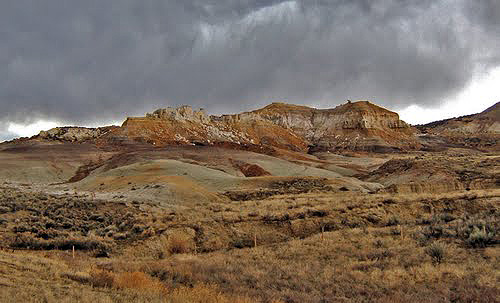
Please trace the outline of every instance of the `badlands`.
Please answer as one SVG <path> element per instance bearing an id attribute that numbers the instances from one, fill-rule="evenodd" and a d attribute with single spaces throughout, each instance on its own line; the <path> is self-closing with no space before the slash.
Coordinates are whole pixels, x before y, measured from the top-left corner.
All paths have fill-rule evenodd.
<path id="1" fill-rule="evenodd" d="M 283 103 L 273 103 L 261 109 L 232 115 L 212 116 L 188 106 L 159 109 L 142 117 L 128 117 L 122 125 L 91 128 L 69 126 L 43 131 L 36 136 L 0 142 L 0 302 L 415 302 L 497 302 L 500 295 L 500 102 L 481 113 L 414 126 L 401 121 L 398 114 L 366 101 L 348 102 L 331 109 L 319 109 Z"/>

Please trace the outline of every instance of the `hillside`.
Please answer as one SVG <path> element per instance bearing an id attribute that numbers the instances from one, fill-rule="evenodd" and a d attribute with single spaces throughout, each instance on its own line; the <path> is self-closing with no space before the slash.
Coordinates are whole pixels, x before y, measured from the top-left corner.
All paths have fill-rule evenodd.
<path id="1" fill-rule="evenodd" d="M 499 150 L 498 143 L 500 139 L 500 101 L 494 105 L 480 113 L 432 122 L 424 125 L 420 125 L 416 126 L 423 135 L 424 146 L 426 140 L 432 145 L 436 145 L 435 142 L 440 141 L 447 145 L 468 147 L 484 149 L 490 149 Z"/>
<path id="2" fill-rule="evenodd" d="M 296 106 L 279 103 L 274 103 L 262 109 L 252 112 L 259 116 L 283 127 L 291 130 L 300 136 L 305 138 L 311 142 L 311 149 L 315 151 L 355 150 L 362 151 L 389 151 L 413 149 L 419 146 L 414 135 L 416 131 L 399 118 L 398 114 L 385 109 L 367 101 L 359 101 L 357 102 L 349 102 L 331 109 L 316 109 L 303 106 Z"/>
<path id="3" fill-rule="evenodd" d="M 484 150 L 498 150 L 500 134 L 500 102 L 481 113 L 443 120 L 413 127 L 399 119 L 398 114 L 367 101 L 349 102 L 333 108 L 318 109 L 305 106 L 282 103 L 272 103 L 260 109 L 236 114 L 216 116 L 206 114 L 204 110 L 195 110 L 187 105 L 176 108 L 163 108 L 147 114 L 143 117 L 129 117 L 119 126 L 93 128 L 75 127 L 58 127 L 41 133 L 35 137 L 13 140 L 20 142 L 42 141 L 47 142 L 58 142 L 91 143 L 96 144 L 101 148 L 115 149 L 149 147 L 161 147 L 177 145 L 212 145 L 235 149 L 244 149 L 269 154 L 275 153 L 275 149 L 286 150 L 304 153 L 330 152 L 374 152 L 378 153 L 423 150 L 443 150 L 450 147 L 463 147 Z"/>
<path id="4" fill-rule="evenodd" d="M 396 151 L 419 148 L 419 144 L 415 136 L 415 130 L 399 119 L 398 114 L 382 108 L 367 101 L 359 101 L 345 104 L 331 109 L 319 109 L 282 103 L 273 103 L 261 109 L 232 115 L 209 116 L 202 110 L 197 111 L 188 106 L 160 109 L 143 117 L 128 118 L 120 128 L 111 131 L 102 139 L 112 142 L 127 140 L 147 143 L 158 146 L 192 144 L 205 145 L 220 142 L 259 145 L 302 152 L 350 150 L 355 151 Z"/>

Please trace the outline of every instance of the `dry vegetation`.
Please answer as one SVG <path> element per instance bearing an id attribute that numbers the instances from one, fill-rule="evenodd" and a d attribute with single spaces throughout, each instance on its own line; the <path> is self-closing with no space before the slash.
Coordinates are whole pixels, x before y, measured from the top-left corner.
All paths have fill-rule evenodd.
<path id="1" fill-rule="evenodd" d="M 497 302 L 500 295 L 500 252 L 499 248 L 500 190 L 468 191 L 440 194 L 361 194 L 347 191 L 334 193 L 321 191 L 290 195 L 277 195 L 259 200 L 200 203 L 181 209 L 133 203 L 109 202 L 71 194 L 61 195 L 34 194 L 11 188 L 2 188 L 0 203 L 0 236 L 5 250 L 0 253 L 0 302 L 70 302 L 320 302 Z M 74 259 L 71 252 L 74 246 L 76 251 Z"/>

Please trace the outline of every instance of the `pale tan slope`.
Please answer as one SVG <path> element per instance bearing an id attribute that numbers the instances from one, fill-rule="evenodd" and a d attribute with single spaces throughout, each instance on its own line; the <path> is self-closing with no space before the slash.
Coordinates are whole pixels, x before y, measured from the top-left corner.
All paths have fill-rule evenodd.
<path id="1" fill-rule="evenodd" d="M 235 190 L 255 190 L 272 187 L 273 182 L 295 178 L 328 178 L 337 187 L 347 186 L 353 190 L 367 191 L 381 186 L 364 182 L 351 177 L 360 171 L 355 169 L 345 168 L 325 160 L 321 160 L 315 156 L 284 150 L 277 150 L 276 157 L 248 151 L 206 146 L 170 146 L 166 148 L 156 148 L 142 149 L 125 152 L 106 152 L 91 144 L 65 143 L 41 143 L 35 140 L 30 143 L 3 145 L 0 154 L 0 177 L 3 182 L 25 183 L 31 185 L 35 191 L 42 188 L 38 185 L 61 183 L 45 189 L 54 192 L 63 192 L 69 190 L 92 192 L 103 198 L 121 197 L 126 200 L 143 200 L 179 205 L 196 201 L 218 201 L 225 198 L 218 193 Z M 245 177 L 248 173 L 243 167 L 265 174 L 250 174 L 252 178 Z M 75 183 L 66 183 L 69 179 L 82 180 Z"/>
<path id="2" fill-rule="evenodd" d="M 350 168 L 344 168 L 339 165 L 322 160 L 312 155 L 282 150 L 278 150 L 275 156 L 271 156 L 250 151 L 238 150 L 208 146 L 171 146 L 164 148 L 157 148 L 146 151 L 130 152 L 123 154 L 119 154 L 112 158 L 103 167 L 105 170 L 131 164 L 145 160 L 155 160 L 168 159 L 177 160 L 186 163 L 194 164 L 225 172 L 231 175 L 243 178 L 244 174 L 236 164 L 236 162 L 257 165 L 270 174 L 276 176 L 313 176 L 333 178 L 344 176 L 350 176 L 359 172 Z M 330 170 L 322 167 L 330 165 Z"/>
<path id="3" fill-rule="evenodd" d="M 76 171 L 78 167 L 89 161 L 94 161 L 100 157 L 105 158 L 109 156 L 109 153 L 98 150 L 94 145 L 90 144 L 49 143 L 34 141 L 21 144 L 2 144 L 0 151 L 0 180 L 25 183 L 54 183 L 67 181 Z"/>
<path id="4" fill-rule="evenodd" d="M 88 176 L 79 182 L 68 185 L 75 189 L 107 195 L 107 197 L 121 197 L 127 199 L 145 200 L 159 202 L 163 204 L 182 205 L 212 201 L 220 201 L 227 199 L 219 194 L 228 191 L 248 190 L 253 191 L 273 187 L 276 182 L 289 180 L 317 178 L 322 179 L 336 188 L 345 187 L 358 191 L 370 191 L 378 189 L 381 185 L 370 182 L 366 182 L 350 177 L 345 177 L 337 173 L 323 169 L 302 165 L 271 157 L 254 153 L 244 152 L 231 154 L 231 161 L 227 161 L 223 153 L 213 153 L 214 157 L 208 157 L 202 153 L 184 153 L 180 159 L 166 159 L 167 155 L 162 153 L 162 159 L 148 159 L 132 158 L 116 167 L 110 168 L 104 165 L 95 170 Z M 244 161 L 258 165 L 273 175 L 258 177 L 245 177 L 228 167 L 235 161 Z M 287 188 L 282 189 L 286 192 Z"/>
<path id="5" fill-rule="evenodd" d="M 187 163 L 182 161 L 169 159 L 152 160 L 142 161 L 105 171 L 101 168 L 97 169 L 84 179 L 76 184 L 83 187 L 99 187 L 100 183 L 108 184 L 104 180 L 123 180 L 120 182 L 123 186 L 137 184 L 153 184 L 159 182 L 176 183 L 183 182 L 196 184 L 200 187 L 210 191 L 224 191 L 238 188 L 250 178 L 232 175 L 219 169 L 210 168 L 203 165 Z M 261 177 L 267 179 L 271 179 L 274 177 L 318 177 L 336 179 L 352 179 L 327 170 L 320 169 L 303 165 L 299 165 L 278 159 L 274 163 L 269 160 L 254 160 L 248 162 L 259 164 L 266 169 L 273 172 L 273 176 Z"/>

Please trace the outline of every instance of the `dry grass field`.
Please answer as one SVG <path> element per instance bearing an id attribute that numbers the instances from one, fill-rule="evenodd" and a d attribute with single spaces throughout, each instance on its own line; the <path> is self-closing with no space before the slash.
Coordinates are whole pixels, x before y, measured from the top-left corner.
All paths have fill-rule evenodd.
<path id="1" fill-rule="evenodd" d="M 59 195 L 31 192 L 5 184 L 0 191 L 0 236 L 3 249 L 0 253 L 0 302 L 318 302 L 498 302 L 500 295 L 500 241 L 498 231 L 500 227 L 500 189 L 459 191 L 437 194 L 404 194 L 316 191 L 293 194 L 280 194 L 254 200 L 201 202 L 182 206 L 99 200 L 73 193 Z"/>

